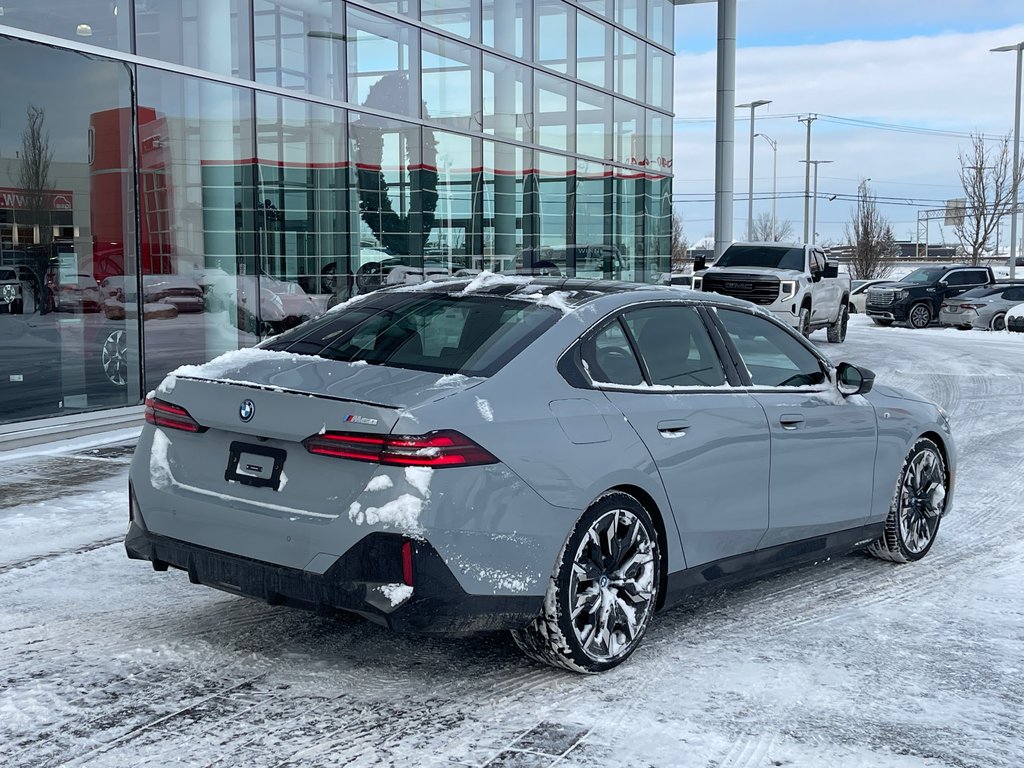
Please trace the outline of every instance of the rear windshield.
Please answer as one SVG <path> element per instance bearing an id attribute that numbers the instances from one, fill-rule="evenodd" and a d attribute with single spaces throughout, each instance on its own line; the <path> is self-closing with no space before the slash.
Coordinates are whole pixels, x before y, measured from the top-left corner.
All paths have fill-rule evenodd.
<path id="1" fill-rule="evenodd" d="M 292 330 L 261 345 L 265 348 L 348 362 L 357 362 L 440 373 L 488 377 L 501 368 L 557 321 L 561 314 L 557 309 L 500 297 L 408 292 L 385 292 Z"/>
<path id="2" fill-rule="evenodd" d="M 775 268 L 799 271 L 803 271 L 805 266 L 803 247 L 793 248 L 762 246 L 752 246 L 732 245 L 726 249 L 722 256 L 715 262 L 714 267 L 746 267 Z"/>

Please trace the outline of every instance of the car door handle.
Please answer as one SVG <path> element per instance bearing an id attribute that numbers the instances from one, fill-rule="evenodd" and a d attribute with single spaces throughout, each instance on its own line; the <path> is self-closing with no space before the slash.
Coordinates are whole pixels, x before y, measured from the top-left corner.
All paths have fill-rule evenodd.
<path id="1" fill-rule="evenodd" d="M 805 420 L 803 416 L 799 414 L 784 414 L 780 416 L 779 421 L 782 427 L 787 430 L 796 430 L 803 424 Z"/>
<path id="2" fill-rule="evenodd" d="M 680 420 L 669 420 L 659 422 L 657 426 L 659 432 L 664 436 L 668 438 L 680 437 L 685 435 L 690 426 L 688 422 Z"/>

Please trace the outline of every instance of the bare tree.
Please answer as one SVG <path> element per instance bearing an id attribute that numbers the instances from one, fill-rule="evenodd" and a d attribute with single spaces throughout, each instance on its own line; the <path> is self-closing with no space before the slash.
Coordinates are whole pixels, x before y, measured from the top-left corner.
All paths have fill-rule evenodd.
<path id="1" fill-rule="evenodd" d="M 1013 172 L 1009 136 L 1004 136 L 992 147 L 981 134 L 972 134 L 971 145 L 968 151 L 959 151 L 958 158 L 960 166 L 959 175 L 964 192 L 965 202 L 963 218 L 953 228 L 966 256 L 972 264 L 977 264 L 988 244 L 995 234 L 1003 216 L 1007 214 L 1011 206 L 1014 184 L 1019 185 L 1024 162 Z"/>
<path id="2" fill-rule="evenodd" d="M 19 191 L 23 197 L 26 223 L 37 229 L 40 242 L 47 243 L 51 238 L 49 192 L 52 188 L 50 183 L 49 176 L 53 153 L 49 143 L 49 135 L 45 128 L 45 110 L 30 104 L 27 108 L 27 122 L 23 131 L 18 183 Z"/>
<path id="3" fill-rule="evenodd" d="M 688 261 L 687 252 L 688 246 L 684 228 L 684 224 L 682 216 L 680 212 L 673 210 L 671 221 L 671 271 L 676 272 L 683 270 Z"/>
<path id="4" fill-rule="evenodd" d="M 847 240 L 851 247 L 850 273 L 853 278 L 863 280 L 886 277 L 892 269 L 894 261 L 900 253 L 895 237 L 888 219 L 877 210 L 876 197 L 871 192 L 866 182 L 862 181 L 859 187 L 857 204 L 851 214 L 851 219 L 845 229 Z"/>
<path id="5" fill-rule="evenodd" d="M 752 231 L 753 241 L 760 242 L 786 242 L 791 240 L 793 236 L 793 223 L 788 219 L 775 221 L 774 232 L 773 231 L 771 214 L 763 211 L 754 218 Z"/>

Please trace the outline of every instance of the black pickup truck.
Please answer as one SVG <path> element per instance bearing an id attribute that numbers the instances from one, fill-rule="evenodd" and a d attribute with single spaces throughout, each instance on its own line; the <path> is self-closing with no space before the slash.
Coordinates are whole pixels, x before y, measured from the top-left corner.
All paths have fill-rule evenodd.
<path id="1" fill-rule="evenodd" d="M 994 284 L 995 280 L 992 270 L 987 267 L 964 265 L 938 265 L 920 267 L 898 281 L 873 285 L 867 290 L 866 313 L 878 325 L 888 326 L 897 322 L 904 323 L 911 328 L 925 328 L 938 320 L 941 306 L 944 300 L 970 289 Z"/>

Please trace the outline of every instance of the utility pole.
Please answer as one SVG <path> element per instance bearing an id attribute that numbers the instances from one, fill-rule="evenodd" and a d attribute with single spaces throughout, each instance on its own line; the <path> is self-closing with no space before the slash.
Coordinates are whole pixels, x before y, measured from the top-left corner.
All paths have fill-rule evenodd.
<path id="1" fill-rule="evenodd" d="M 808 114 L 807 118 L 798 118 L 799 122 L 806 123 L 807 129 L 806 133 L 805 172 L 804 217 L 804 230 L 803 241 L 805 244 L 809 242 L 809 236 L 810 192 L 811 135 L 811 126 L 813 121 L 817 119 L 816 115 Z"/>
<path id="2" fill-rule="evenodd" d="M 1014 280 L 1017 255 L 1018 188 L 1021 182 L 1019 171 L 1021 98 L 1022 88 L 1022 53 L 1024 53 L 1024 40 L 1016 45 L 1004 46 L 991 49 L 992 52 L 1001 52 L 1016 51 L 1016 84 L 1014 118 L 1014 146 L 1012 180 L 1011 234 L 1010 257 L 1009 262 L 1010 278 Z"/>
<path id="3" fill-rule="evenodd" d="M 737 108 L 750 108 L 749 150 L 748 195 L 747 240 L 752 242 L 753 238 L 753 202 L 754 168 L 755 109 L 760 106 L 771 104 L 770 100 L 759 99 L 745 104 L 736 105 Z"/>
<path id="4" fill-rule="evenodd" d="M 829 160 L 811 160 L 809 161 L 800 161 L 808 163 L 808 168 L 812 165 L 814 166 L 813 189 L 813 207 L 811 233 L 811 240 L 807 241 L 805 237 L 805 242 L 816 243 L 816 217 L 818 194 L 818 166 L 821 164 L 828 164 L 835 161 Z"/>

